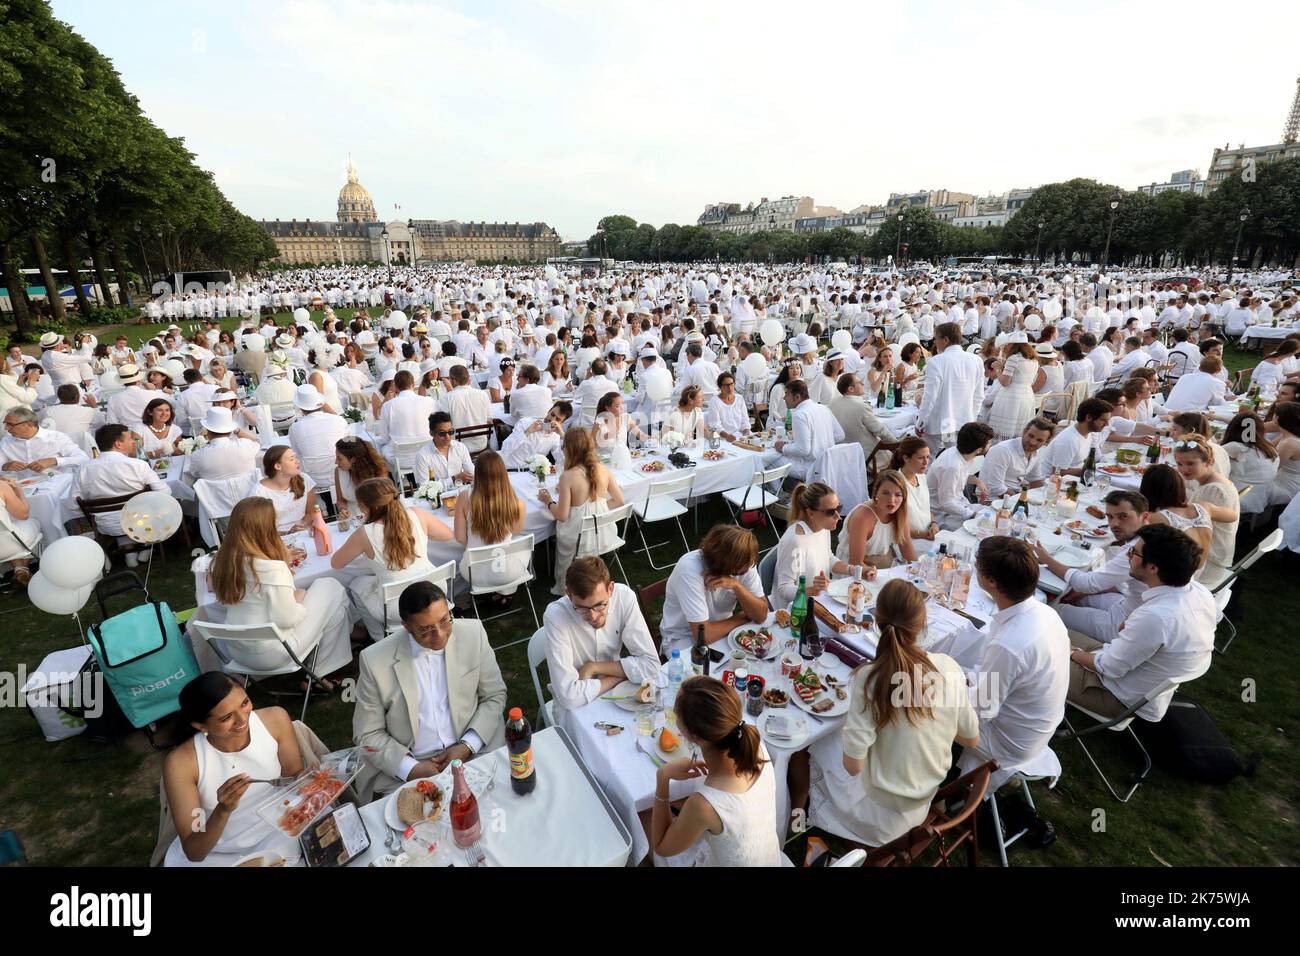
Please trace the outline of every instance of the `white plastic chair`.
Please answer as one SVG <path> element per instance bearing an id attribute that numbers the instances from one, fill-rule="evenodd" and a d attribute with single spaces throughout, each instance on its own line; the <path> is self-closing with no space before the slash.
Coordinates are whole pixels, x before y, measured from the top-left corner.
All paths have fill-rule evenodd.
<path id="1" fill-rule="evenodd" d="M 644 525 L 669 520 L 675 521 L 687 553 L 691 548 L 679 518 L 689 510 L 677 498 L 684 495 L 689 503 L 696 475 L 692 470 L 682 474 L 650 482 L 643 500 L 633 503 L 633 512 L 637 519 L 637 529 L 644 547 L 635 553 L 645 553 L 652 568 L 656 570 L 667 570 L 672 564 L 661 566 L 654 563 L 651 548 L 668 545 L 671 542 L 661 542 L 653 546 L 649 545 L 644 534 Z"/>
<path id="2" fill-rule="evenodd" d="M 736 521 L 736 511 L 756 511 L 760 509 L 767 515 L 767 521 L 772 527 L 772 533 L 780 544 L 781 536 L 776 533 L 776 523 L 767 509 L 782 499 L 775 491 L 768 491 L 767 485 L 775 485 L 778 489 L 790 471 L 789 461 L 771 468 L 764 468 L 762 458 L 754 458 L 754 476 L 747 485 L 728 489 L 722 493 L 722 500 L 727 503 L 727 510 L 731 512 L 731 520 Z"/>
<path id="3" fill-rule="evenodd" d="M 855 848 L 829 865 L 833 868 L 841 867 L 858 868 L 862 867 L 867 857 L 866 851 L 861 848 Z"/>
<path id="4" fill-rule="evenodd" d="M 479 621 L 493 620 L 513 612 L 507 612 L 487 618 L 482 617 L 477 607 L 476 596 L 494 593 L 513 587 L 522 588 L 528 599 L 536 627 L 541 627 L 529 585 L 535 578 L 533 563 L 535 536 L 530 533 L 517 536 L 504 543 L 467 548 L 465 552 L 463 572 L 469 587 L 471 602 Z M 514 579 L 505 582 L 486 584 L 481 581 L 482 574 L 494 565 L 506 561 L 512 557 L 524 559 L 524 571 Z M 475 570 L 478 569 L 479 581 L 475 580 Z"/>
<path id="5" fill-rule="evenodd" d="M 277 435 L 287 435 L 289 428 L 298 417 L 297 409 L 291 402 L 270 406 L 270 413 L 273 429 Z"/>
<path id="6" fill-rule="evenodd" d="M 625 583 L 632 585 L 621 563 L 618 551 L 627 544 L 618 531 L 618 523 L 627 521 L 632 511 L 632 503 L 626 503 L 603 514 L 589 514 L 583 517 L 577 541 L 576 557 L 613 554 L 614 560 Z M 599 542 L 602 531 L 610 527 L 614 528 L 614 542 L 603 550 L 596 550 L 594 543 Z M 582 547 L 584 540 L 591 540 L 594 544 L 586 550 Z"/>
<path id="7" fill-rule="evenodd" d="M 1238 580 L 1242 573 L 1254 565 L 1266 554 L 1279 549 L 1285 534 L 1281 528 L 1277 528 L 1263 539 L 1239 562 L 1230 569 L 1229 576 L 1210 591 L 1215 600 L 1219 619 L 1226 622 L 1231 634 L 1221 647 L 1215 649 L 1221 653 L 1225 652 L 1237 635 L 1237 631 L 1232 621 L 1224 617 L 1224 612 L 1232 596 L 1232 585 Z"/>
<path id="8" fill-rule="evenodd" d="M 195 495 L 198 501 L 200 533 L 205 543 L 210 547 L 219 547 L 224 531 L 224 519 L 228 518 L 236 504 L 248 496 L 251 484 L 258 478 L 258 472 L 254 471 L 237 477 L 225 479 L 197 479 L 194 484 Z"/>
<path id="9" fill-rule="evenodd" d="M 257 678 L 292 674 L 302 671 L 308 678 L 300 719 L 304 720 L 313 684 L 321 682 L 321 678 L 313 672 L 319 649 L 319 636 L 304 660 L 291 647 L 284 632 L 274 623 L 234 625 L 199 620 L 197 615 L 187 623 L 187 629 L 191 629 L 207 642 L 221 661 L 224 673 L 242 675 L 246 687 L 249 679 L 260 684 Z M 291 662 L 276 667 L 258 668 L 239 661 L 228 652 L 226 645 L 244 645 L 250 648 L 276 642 L 288 656 Z M 273 696 L 288 696 L 282 693 L 272 691 Z"/>
<path id="10" fill-rule="evenodd" d="M 415 582 L 428 581 L 439 587 L 451 602 L 451 588 L 456 572 L 456 561 L 450 561 L 434 568 L 431 572 L 420 573 L 382 584 L 381 589 L 384 608 L 383 633 L 388 634 L 388 607 L 395 603 L 406 588 Z"/>
<path id="11" fill-rule="evenodd" d="M 547 633 L 544 627 L 537 629 L 529 639 L 527 647 L 527 660 L 538 704 L 537 721 L 538 728 L 554 725 L 554 701 L 545 699 L 538 671 L 539 665 L 547 660 Z"/>
<path id="12" fill-rule="evenodd" d="M 1112 796 L 1121 803 L 1128 802 L 1149 773 L 1153 765 L 1150 756 L 1131 726 L 1139 709 L 1145 706 L 1152 699 L 1171 691 L 1176 691 L 1178 684 L 1171 679 L 1165 681 L 1145 697 L 1114 717 L 1107 717 L 1093 712 L 1067 699 L 1067 711 L 1063 721 L 1067 728 L 1066 732 L 1057 731 L 1058 740 L 1074 739 L 1079 743 L 1089 761 Z M 1120 733 L 1127 732 L 1137 745 L 1143 760 L 1143 765 L 1125 795 L 1121 797 L 1104 773 L 1087 747 L 1082 738 L 1103 730 L 1109 730 Z M 1094 725 L 1079 731 L 1075 730 L 1068 717 L 1068 708 L 1072 708 L 1095 721 Z"/>
<path id="13" fill-rule="evenodd" d="M 411 440 L 393 441 L 387 446 L 386 451 L 389 457 L 389 462 L 395 473 L 404 472 L 414 474 L 414 460 L 418 452 L 430 444 L 429 438 Z"/>
<path id="14" fill-rule="evenodd" d="M 870 498 L 863 446 L 857 442 L 846 442 L 832 446 L 822 453 L 808 473 L 808 482 L 823 482 L 835 489 L 840 501 L 840 513 L 847 516 L 857 505 Z"/>

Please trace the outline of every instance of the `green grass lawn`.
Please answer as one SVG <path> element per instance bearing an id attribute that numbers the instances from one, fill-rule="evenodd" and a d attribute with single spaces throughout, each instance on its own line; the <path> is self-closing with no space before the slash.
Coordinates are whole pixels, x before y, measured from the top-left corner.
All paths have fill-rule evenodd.
<path id="1" fill-rule="evenodd" d="M 1300 611 L 1294 587 L 1300 556 L 1286 553 L 1267 556 L 1249 574 L 1241 591 L 1247 615 L 1228 654 L 1216 654 L 1211 670 L 1184 691 L 1208 709 L 1240 752 L 1262 755 L 1257 775 L 1222 787 L 1186 782 L 1156 769 L 1128 805 L 1112 800 L 1075 744 L 1056 746 L 1065 771 L 1054 792 L 1037 783 L 1033 793 L 1042 813 L 1058 827 L 1058 841 L 1044 852 L 1011 848 L 1012 865 L 1291 865 L 1299 858 L 1296 821 L 1300 798 L 1300 775 L 1294 738 L 1299 731 L 1300 690 L 1290 653 L 1291 615 Z M 5 767 L 0 777 L 0 829 L 15 829 L 32 863 L 42 865 L 146 865 L 156 837 L 161 758 L 138 733 L 117 747 L 92 743 L 85 734 L 56 744 L 46 743 L 25 707 L 0 707 L 0 749 Z M 0 671 L 12 673 L 20 664 L 34 668 L 47 653 L 80 644 L 76 624 L 34 610 L 22 594 L 0 594 Z M 534 623 L 521 593 L 512 606 L 520 612 L 487 625 L 513 704 L 533 715 L 536 708 L 524 647 Z M 162 560 L 156 555 L 150 578 L 151 593 L 180 611 L 193 605 L 193 583 L 186 549 L 174 538 Z M 352 706 L 335 697 L 312 699 L 307 721 L 332 749 L 350 744 Z M 1093 749 L 1113 780 L 1124 778 L 1138 766 L 1129 740 L 1108 733 Z M 667 576 L 628 551 L 621 556 L 632 584 L 641 587 Z M 546 563 L 540 560 L 532 592 L 540 612 L 550 599 Z M 698 528 L 729 519 L 725 506 L 715 499 L 701 506 Z M 678 556 L 681 542 L 656 551 L 659 564 Z M 1239 555 L 1263 535 L 1242 530 Z M 84 611 L 88 622 L 99 620 L 93 600 Z M 260 707 L 273 701 L 255 688 L 253 699 Z M 1243 685 L 1254 686 L 1254 702 L 1243 701 Z M 1232 355 L 1234 366 L 1252 363 L 1250 356 Z M 771 530 L 760 535 L 763 548 L 774 543 Z M 300 698 L 283 700 L 295 716 Z M 687 524 L 688 538 L 698 540 L 697 530 Z M 789 850 L 799 860 L 798 840 Z"/>

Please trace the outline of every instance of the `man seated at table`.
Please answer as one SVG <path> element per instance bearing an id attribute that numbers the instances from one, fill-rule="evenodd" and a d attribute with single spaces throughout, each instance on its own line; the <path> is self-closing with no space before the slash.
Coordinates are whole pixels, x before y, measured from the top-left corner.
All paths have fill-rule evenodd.
<path id="1" fill-rule="evenodd" d="M 41 472 L 60 467 L 78 466 L 89 460 L 86 452 L 67 435 L 55 430 L 39 427 L 37 414 L 30 407 L 18 405 L 11 408 L 4 414 L 5 437 L 0 442 L 0 457 L 4 472 Z"/>
<path id="2" fill-rule="evenodd" d="M 1061 430 L 1049 443 L 1043 454 L 1042 469 L 1044 474 L 1050 474 L 1055 471 L 1063 475 L 1079 476 L 1090 450 L 1096 450 L 1100 456 L 1102 442 L 1108 433 L 1113 407 L 1110 403 L 1094 397 L 1085 400 L 1079 405 L 1076 423 Z"/>
<path id="3" fill-rule="evenodd" d="M 712 527 L 700 542 L 699 549 L 688 553 L 678 561 L 668 579 L 661 623 L 661 651 L 666 657 L 676 647 L 685 659 L 702 625 L 706 643 L 714 643 L 746 623 L 762 624 L 768 618 L 769 610 L 758 571 L 758 544 L 754 534 L 733 524 L 719 524 Z"/>
<path id="4" fill-rule="evenodd" d="M 296 387 L 289 375 L 288 365 L 273 363 L 266 366 L 265 371 L 255 392 L 255 396 L 258 402 L 272 407 L 289 405 L 292 401 Z"/>
<path id="5" fill-rule="evenodd" d="M 1170 391 L 1164 405 L 1165 412 L 1201 411 L 1224 402 L 1227 391 L 1227 383 L 1218 376 L 1224 365 L 1219 357 L 1207 356 L 1200 359 L 1198 369 L 1181 375 Z"/>
<path id="6" fill-rule="evenodd" d="M 967 487 L 973 485 L 982 503 L 989 500 L 988 490 L 980 478 L 970 476 L 971 466 L 975 458 L 985 453 L 994 434 L 991 426 L 978 422 L 967 422 L 958 430 L 955 444 L 942 452 L 931 466 L 926 476 L 933 520 L 946 530 L 957 529 L 979 510 L 967 497 Z"/>
<path id="7" fill-rule="evenodd" d="M 106 418 L 109 423 L 124 424 L 134 427 L 143 421 L 144 410 L 153 399 L 158 397 L 158 392 L 142 387 L 142 372 L 135 365 L 127 364 L 117 367 L 117 379 L 122 388 L 110 396 L 107 401 Z"/>
<path id="8" fill-rule="evenodd" d="M 56 392 L 58 403 L 45 408 L 40 415 L 55 430 L 72 439 L 79 447 L 83 447 L 83 436 L 91 435 L 98 426 L 104 423 L 104 414 L 93 395 L 88 392 L 84 393 L 75 384 L 61 385 Z"/>
<path id="9" fill-rule="evenodd" d="M 844 372 L 836 381 L 836 394 L 829 403 L 828 408 L 844 432 L 844 442 L 858 442 L 868 454 L 881 442 L 897 442 L 900 438 L 880 420 L 866 400 L 866 386 L 858 375 Z"/>
<path id="10" fill-rule="evenodd" d="M 456 430 L 470 427 L 488 425 L 491 421 L 491 402 L 486 392 L 471 385 L 469 369 L 462 364 L 451 367 L 448 376 L 452 387 L 434 408 L 430 408 L 422 421 L 427 424 L 429 414 L 435 411 L 444 411 L 451 416 L 453 425 Z M 463 442 L 471 452 L 478 452 L 488 447 L 487 437 L 470 437 Z M 385 409 L 398 399 L 394 398 L 384 405 Z M 398 388 L 402 387 L 395 377 Z"/>
<path id="11" fill-rule="evenodd" d="M 606 361 L 601 358 L 595 358 L 589 365 L 587 377 L 579 385 L 574 397 L 575 404 L 594 407 L 603 395 L 613 391 L 618 391 L 621 386 L 607 376 L 608 367 Z"/>
<path id="12" fill-rule="evenodd" d="M 208 410 L 202 423 L 204 436 L 209 441 L 205 446 L 194 451 L 189 457 L 184 479 L 189 485 L 200 479 L 217 480 L 246 476 L 256 467 L 261 451 L 259 443 L 243 436 L 236 427 L 231 409 L 214 406 Z"/>
<path id="13" fill-rule="evenodd" d="M 541 385 L 541 372 L 536 365 L 525 363 L 518 369 L 516 385 L 509 394 L 509 417 L 514 423 L 524 418 L 543 418 L 554 403 L 551 390 Z"/>
<path id="14" fill-rule="evenodd" d="M 136 437 L 124 424 L 105 424 L 95 431 L 95 442 L 100 453 L 98 458 L 86 460 L 78 469 L 67 498 L 75 505 L 78 499 L 92 499 L 113 498 L 148 490 L 170 493 L 166 482 L 144 461 L 136 458 Z M 102 534 L 116 536 L 121 544 L 127 541 L 122 532 L 120 512 L 113 511 L 95 516 L 96 529 Z M 148 561 L 150 550 L 127 553 L 125 559 L 127 568 L 134 568 L 140 560 Z"/>
<path id="15" fill-rule="evenodd" d="M 414 466 L 416 484 L 422 484 L 431 480 L 442 481 L 449 487 L 451 482 L 458 481 L 467 483 L 472 481 L 474 465 L 467 447 L 461 442 L 455 440 L 451 417 L 445 412 L 435 412 L 429 418 L 429 429 L 432 441 L 417 453 Z"/>
<path id="16" fill-rule="evenodd" d="M 1055 429 L 1051 422 L 1042 418 L 1034 418 L 1028 422 L 1020 437 L 1006 440 L 993 445 L 987 452 L 979 477 L 984 483 L 990 496 L 995 498 L 1018 493 L 1022 487 L 1037 488 L 1044 484 L 1041 458 L 1038 453 L 1052 438 Z"/>
<path id="17" fill-rule="evenodd" d="M 192 420 L 202 419 L 211 405 L 213 397 L 219 390 L 217 385 L 203 381 L 202 374 L 196 368 L 186 368 L 183 377 L 188 386 L 173 401 L 176 412 L 176 423 L 186 437 L 192 434 Z"/>
<path id="18" fill-rule="evenodd" d="M 810 399 L 806 382 L 801 379 L 794 379 L 785 384 L 785 401 L 792 414 L 792 436 L 777 441 L 773 450 L 766 453 L 767 463 L 789 462 L 791 466 L 788 480 L 804 480 L 821 455 L 831 447 L 846 440 L 844 430 L 828 408 Z"/>
<path id="19" fill-rule="evenodd" d="M 1168 525 L 1148 525 L 1138 529 L 1128 555 L 1131 577 L 1147 587 L 1138 606 L 1130 613 L 1115 638 L 1104 644 L 1080 634 L 1072 634 L 1068 700 L 1101 717 L 1114 717 L 1150 695 L 1168 679 L 1182 685 L 1204 674 L 1210 668 L 1217 618 L 1215 600 L 1207 589 L 1192 579 L 1200 563 L 1201 549 L 1187 534 Z M 1171 689 L 1148 700 L 1136 713 L 1144 720 L 1157 722 L 1164 716 L 1175 691 Z"/>
<path id="20" fill-rule="evenodd" d="M 961 758 L 961 772 L 967 772 L 991 757 L 999 763 L 1001 773 L 1007 774 L 1043 753 L 1063 717 L 1069 673 L 1070 642 L 1064 625 L 1053 610 L 1035 598 L 1039 574 L 1038 561 L 1025 541 L 1005 536 L 993 536 L 981 542 L 976 558 L 978 584 L 993 600 L 998 610 L 989 622 L 982 643 L 972 692 L 980 722 L 978 750 L 967 750 Z"/>
<path id="21" fill-rule="evenodd" d="M 638 684 L 658 681 L 660 661 L 636 597 L 630 587 L 612 582 L 605 562 L 598 555 L 575 559 L 565 574 L 566 596 L 549 604 L 544 614 L 544 626 L 547 636 L 547 660 L 557 715 L 586 705 L 626 680 Z M 624 649 L 629 656 L 619 656 Z"/>
<path id="22" fill-rule="evenodd" d="M 1069 630 L 1079 632 L 1104 644 L 1114 639 L 1127 616 L 1140 602 L 1145 586 L 1130 575 L 1129 554 L 1136 541 L 1135 532 L 1146 525 L 1149 507 L 1146 498 L 1136 491 L 1114 489 L 1105 497 L 1105 507 L 1109 529 L 1114 539 L 1114 546 L 1107 549 L 1108 559 L 1100 569 L 1093 571 L 1065 567 L 1039 543 L 1034 544 L 1035 555 L 1043 566 L 1066 583 L 1067 589 L 1055 607 Z"/>
<path id="23" fill-rule="evenodd" d="M 356 745 L 366 748 L 366 765 L 355 782 L 364 802 L 394 789 L 403 781 L 436 776 L 455 759 L 468 760 L 480 753 L 496 749 L 504 743 L 503 711 L 507 700 L 506 687 L 482 622 L 468 619 L 454 620 L 445 592 L 431 582 L 420 581 L 407 586 L 397 601 L 403 627 L 360 652 L 352 737 Z"/>

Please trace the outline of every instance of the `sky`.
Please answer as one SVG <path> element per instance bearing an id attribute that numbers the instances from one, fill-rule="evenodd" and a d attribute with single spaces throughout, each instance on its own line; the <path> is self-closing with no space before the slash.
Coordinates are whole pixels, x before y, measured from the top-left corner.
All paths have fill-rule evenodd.
<path id="1" fill-rule="evenodd" d="M 708 0 L 476 0 L 52 0 L 53 11 L 111 59 L 148 116 L 171 135 L 180 136 L 238 208 L 257 219 L 333 219 L 349 153 L 382 218 L 548 222 L 566 239 L 587 238 L 603 215 L 622 213 L 655 225 L 694 223 L 706 204 L 805 195 L 845 210 L 899 193 L 942 188 L 981 195 L 1083 176 L 1133 189 L 1191 167 L 1206 173 L 1214 146 L 1278 143 L 1295 90 L 1300 60 L 1267 38 L 1300 36 L 1300 4 L 1179 2 L 924 2 L 893 4 Z"/>

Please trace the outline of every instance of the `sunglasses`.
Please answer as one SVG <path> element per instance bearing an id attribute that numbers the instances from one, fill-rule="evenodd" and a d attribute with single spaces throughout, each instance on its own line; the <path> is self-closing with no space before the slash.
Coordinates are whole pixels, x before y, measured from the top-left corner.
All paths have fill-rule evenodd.
<path id="1" fill-rule="evenodd" d="M 839 506 L 821 509 L 816 510 L 827 517 L 839 517 Z"/>

